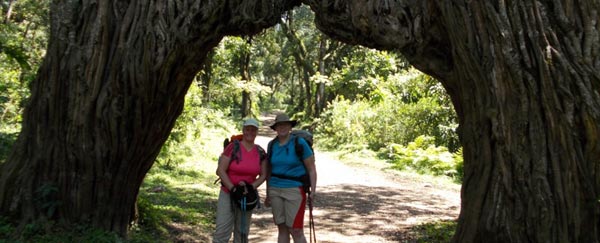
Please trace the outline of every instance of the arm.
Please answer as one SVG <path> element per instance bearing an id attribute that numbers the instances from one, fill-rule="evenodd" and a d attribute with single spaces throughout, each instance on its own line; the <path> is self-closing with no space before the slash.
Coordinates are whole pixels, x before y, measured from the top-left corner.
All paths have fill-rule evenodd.
<path id="1" fill-rule="evenodd" d="M 261 171 L 258 178 L 252 183 L 252 185 L 255 189 L 257 188 L 266 180 L 269 173 L 268 163 L 267 159 L 264 159 L 264 160 L 260 162 L 261 167 Z"/>
<path id="2" fill-rule="evenodd" d="M 230 157 L 223 155 L 219 156 L 218 165 L 216 172 L 216 173 L 220 178 L 224 186 L 230 190 L 235 186 L 231 181 L 227 174 L 227 170 L 229 166 L 231 159 Z"/>
<path id="3" fill-rule="evenodd" d="M 307 158 L 303 161 L 310 178 L 311 188 L 311 198 L 314 199 L 314 195 L 316 192 L 317 175 L 314 154 Z"/>
<path id="4" fill-rule="evenodd" d="M 270 207 L 269 189 L 269 181 L 271 177 L 272 166 L 269 160 L 267 158 L 266 163 L 266 168 L 267 166 L 266 175 L 266 197 L 264 203 L 266 207 Z"/>

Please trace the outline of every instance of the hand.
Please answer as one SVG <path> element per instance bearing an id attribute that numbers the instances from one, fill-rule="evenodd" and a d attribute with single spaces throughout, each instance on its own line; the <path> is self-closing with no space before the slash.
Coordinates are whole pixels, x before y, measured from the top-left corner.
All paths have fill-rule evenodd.
<path id="1" fill-rule="evenodd" d="M 245 187 L 239 186 L 234 186 L 230 192 L 231 198 L 234 200 L 239 200 L 243 197 L 245 189 Z"/>
<path id="2" fill-rule="evenodd" d="M 264 203 L 263 203 L 265 207 L 269 207 L 271 206 L 270 202 L 270 198 L 267 196 L 264 201 Z"/>

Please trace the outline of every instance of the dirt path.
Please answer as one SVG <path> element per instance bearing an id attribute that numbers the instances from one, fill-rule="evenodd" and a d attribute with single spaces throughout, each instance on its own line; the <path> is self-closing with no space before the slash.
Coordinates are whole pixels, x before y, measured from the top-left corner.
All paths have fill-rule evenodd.
<path id="1" fill-rule="evenodd" d="M 380 166 L 368 166 L 346 165 L 327 154 L 316 151 L 316 155 L 318 179 L 318 183 L 314 213 L 318 242 L 324 243 L 371 242 L 415 242 L 406 232 L 410 227 L 431 221 L 455 219 L 458 215 L 460 206 L 460 187 L 456 185 L 439 185 L 435 183 L 420 181 L 414 178 L 405 178 L 383 170 Z M 277 230 L 273 224 L 270 209 L 265 207 L 255 210 L 249 242 L 277 242 Z M 261 135 L 256 142 L 265 147 L 270 138 Z M 308 210 L 305 219 L 305 231 L 308 238 Z M 264 199 L 264 186 L 259 191 Z M 270 136 L 274 134 L 264 134 Z"/>

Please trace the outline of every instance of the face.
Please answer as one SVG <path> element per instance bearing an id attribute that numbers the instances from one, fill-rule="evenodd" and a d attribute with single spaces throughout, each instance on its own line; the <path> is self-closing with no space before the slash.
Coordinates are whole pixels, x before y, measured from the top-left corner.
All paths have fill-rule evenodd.
<path id="1" fill-rule="evenodd" d="M 254 141 L 257 135 L 258 130 L 259 129 L 253 126 L 245 126 L 242 131 L 243 133 L 244 140 L 252 142 Z"/>
<path id="2" fill-rule="evenodd" d="M 287 122 L 285 123 L 281 123 L 276 125 L 275 127 L 275 131 L 276 131 L 278 136 L 284 136 L 288 135 L 292 128 L 292 127 L 291 123 L 287 123 Z"/>

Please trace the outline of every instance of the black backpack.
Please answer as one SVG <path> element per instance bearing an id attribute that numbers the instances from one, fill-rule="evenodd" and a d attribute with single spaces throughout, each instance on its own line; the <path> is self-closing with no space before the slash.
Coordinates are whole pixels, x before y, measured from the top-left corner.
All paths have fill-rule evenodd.
<path id="1" fill-rule="evenodd" d="M 226 148 L 230 143 L 234 143 L 233 151 L 232 152 L 231 161 L 239 159 L 241 157 L 240 150 L 240 142 L 243 138 L 243 134 L 239 134 L 237 135 L 233 135 L 229 138 L 226 138 L 223 143 L 223 148 Z M 260 162 L 261 162 L 266 158 L 266 154 L 267 154 L 264 150 L 260 145 L 256 144 L 260 157 Z"/>
<path id="2" fill-rule="evenodd" d="M 279 174 L 272 174 L 270 175 L 279 178 L 292 180 L 297 181 L 302 183 L 303 188 L 305 192 L 310 194 L 310 185 L 311 187 L 310 178 L 308 172 L 303 162 L 302 157 L 304 151 L 304 147 L 299 144 L 298 139 L 302 138 L 306 141 L 314 155 L 313 142 L 313 135 L 309 131 L 303 130 L 293 130 L 290 134 L 291 138 L 294 142 L 295 150 L 297 156 L 304 167 L 306 172 L 304 175 L 297 177 L 288 176 Z M 268 150 L 267 155 L 270 163 L 272 156 L 272 147 L 277 137 L 273 138 L 268 144 Z"/>

